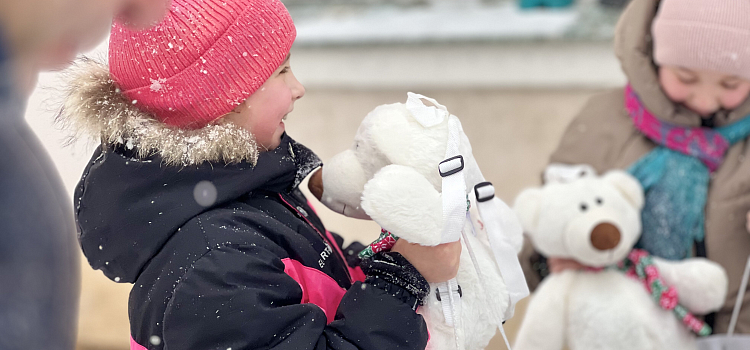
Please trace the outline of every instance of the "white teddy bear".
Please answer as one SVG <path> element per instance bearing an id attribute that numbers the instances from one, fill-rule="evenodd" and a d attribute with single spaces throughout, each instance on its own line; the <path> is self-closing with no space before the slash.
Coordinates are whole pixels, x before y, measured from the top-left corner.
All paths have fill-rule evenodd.
<path id="1" fill-rule="evenodd" d="M 456 118 L 434 100 L 410 93 L 408 102 L 379 106 L 367 115 L 356 133 L 353 146 L 332 158 L 322 169 L 322 189 L 312 190 L 330 209 L 351 217 L 374 220 L 386 230 L 410 242 L 430 246 L 457 240 L 462 237 L 463 246 L 457 279 L 462 294 L 452 291 L 461 308 L 455 309 L 458 322 L 454 331 L 450 314 L 446 320 L 442 304 L 448 295 L 445 287 L 438 292 L 439 285 L 431 284 L 431 292 L 418 312 L 424 316 L 430 332 L 429 349 L 484 349 L 504 320 L 512 315 L 512 307 L 520 299 L 529 294 L 516 255 L 522 244 L 522 230 L 512 210 L 495 196 L 493 187 L 480 185 L 476 190 L 482 203 L 477 204 L 474 186 L 485 181 L 474 159 L 469 141 Z M 453 219 L 444 219 L 445 203 L 451 203 L 444 187 L 451 187 L 456 211 Z M 446 221 L 457 219 L 457 228 L 452 237 L 446 238 Z M 496 224 L 501 234 L 490 237 L 482 227 Z M 467 249 L 468 243 L 482 275 L 477 272 Z M 467 201 L 471 201 L 473 220 L 467 220 Z M 454 157 L 444 162 L 452 149 L 463 158 Z M 485 222 L 480 223 L 474 211 L 477 207 Z M 423 99 L 433 102 L 434 106 L 423 105 Z"/>
<path id="2" fill-rule="evenodd" d="M 530 303 L 515 344 L 514 350 L 560 350 L 567 347 L 572 350 L 633 349 L 696 349 L 694 334 L 711 331 L 691 314 L 706 314 L 719 309 L 723 303 L 727 292 L 727 277 L 725 271 L 717 264 L 702 258 L 670 261 L 648 256 L 644 251 L 632 250 L 641 233 L 640 211 L 644 203 L 643 191 L 637 180 L 623 171 L 612 171 L 601 177 L 587 176 L 565 183 L 552 183 L 522 192 L 516 200 L 514 208 L 536 249 L 546 256 L 574 259 L 592 268 L 582 271 L 566 271 L 548 276 L 539 287 Z M 655 291 L 656 298 L 647 289 L 648 284 Z M 658 292 L 669 284 L 675 288 Z M 638 273 L 646 279 L 645 283 L 637 279 Z"/>

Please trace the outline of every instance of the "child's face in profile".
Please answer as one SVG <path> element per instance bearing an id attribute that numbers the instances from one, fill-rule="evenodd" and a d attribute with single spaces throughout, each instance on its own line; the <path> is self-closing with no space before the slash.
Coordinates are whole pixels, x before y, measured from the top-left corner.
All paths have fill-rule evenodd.
<path id="1" fill-rule="evenodd" d="M 225 116 L 225 118 L 249 131 L 255 136 L 256 140 L 262 151 L 272 150 L 279 146 L 281 137 L 285 130 L 284 119 L 294 108 L 294 102 L 304 96 L 305 90 L 291 71 L 289 57 L 284 62 L 259 89 L 233 111 Z"/>
<path id="2" fill-rule="evenodd" d="M 694 70 L 681 67 L 667 65 L 659 67 L 659 79 L 661 87 L 670 99 L 674 102 L 682 104 L 703 117 L 709 117 L 720 109 L 733 110 L 742 104 L 747 98 L 750 93 L 750 81 L 734 76 L 712 71 Z"/>

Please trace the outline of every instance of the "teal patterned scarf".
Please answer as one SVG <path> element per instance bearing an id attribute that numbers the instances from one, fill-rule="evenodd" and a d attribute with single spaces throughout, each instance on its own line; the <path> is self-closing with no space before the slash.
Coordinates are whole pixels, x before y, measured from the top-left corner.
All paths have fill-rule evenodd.
<path id="1" fill-rule="evenodd" d="M 683 259 L 691 255 L 694 242 L 704 240 L 705 224 L 705 210 L 711 173 L 720 166 L 729 147 L 750 136 L 750 117 L 746 117 L 736 123 L 715 129 L 700 127 L 681 127 L 662 122 L 646 109 L 630 86 L 625 88 L 625 105 L 637 129 L 658 145 L 653 151 L 647 154 L 632 165 L 628 171 L 639 180 L 645 191 L 645 205 L 642 212 L 643 231 L 638 246 L 656 256 L 673 260 Z"/>

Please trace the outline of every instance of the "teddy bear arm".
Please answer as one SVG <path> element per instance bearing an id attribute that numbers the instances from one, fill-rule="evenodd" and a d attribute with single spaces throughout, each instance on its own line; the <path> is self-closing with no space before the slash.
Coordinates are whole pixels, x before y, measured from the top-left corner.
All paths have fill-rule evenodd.
<path id="1" fill-rule="evenodd" d="M 529 304 L 517 336 L 513 349 L 518 350 L 562 350 L 565 346 L 567 294 L 574 277 L 574 272 L 564 272 L 552 275 L 545 279 L 534 294 Z"/>
<path id="2" fill-rule="evenodd" d="M 362 207 L 369 216 L 385 229 L 410 242 L 430 246 L 441 244 L 442 226 L 443 222 L 442 213 L 442 198 L 440 194 L 428 180 L 413 168 L 400 165 L 388 165 L 375 174 L 365 185 L 362 195 Z"/>
<path id="3" fill-rule="evenodd" d="M 716 263 L 703 258 L 693 258 L 680 261 L 669 261 L 654 257 L 654 262 L 666 283 L 675 287 L 679 296 L 679 302 L 693 313 L 701 315 L 718 310 L 724 303 L 726 297 L 728 285 L 728 278 L 724 269 Z"/>

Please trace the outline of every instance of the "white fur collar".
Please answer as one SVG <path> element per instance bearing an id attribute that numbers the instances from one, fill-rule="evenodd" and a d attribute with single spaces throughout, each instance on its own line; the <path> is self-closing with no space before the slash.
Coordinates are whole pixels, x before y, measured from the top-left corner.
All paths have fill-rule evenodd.
<path id="1" fill-rule="evenodd" d="M 136 149 L 138 157 L 143 158 L 158 154 L 167 165 L 187 166 L 208 162 L 236 163 L 246 161 L 255 164 L 259 153 L 257 144 L 252 134 L 246 130 L 230 122 L 219 120 L 199 129 L 181 129 L 168 126 L 155 119 L 149 114 L 137 108 L 122 94 L 110 77 L 107 66 L 89 59 L 85 59 L 69 70 L 65 100 L 57 121 L 74 129 L 76 139 L 82 134 L 95 138 L 108 145 L 122 144 L 131 149 Z"/>

